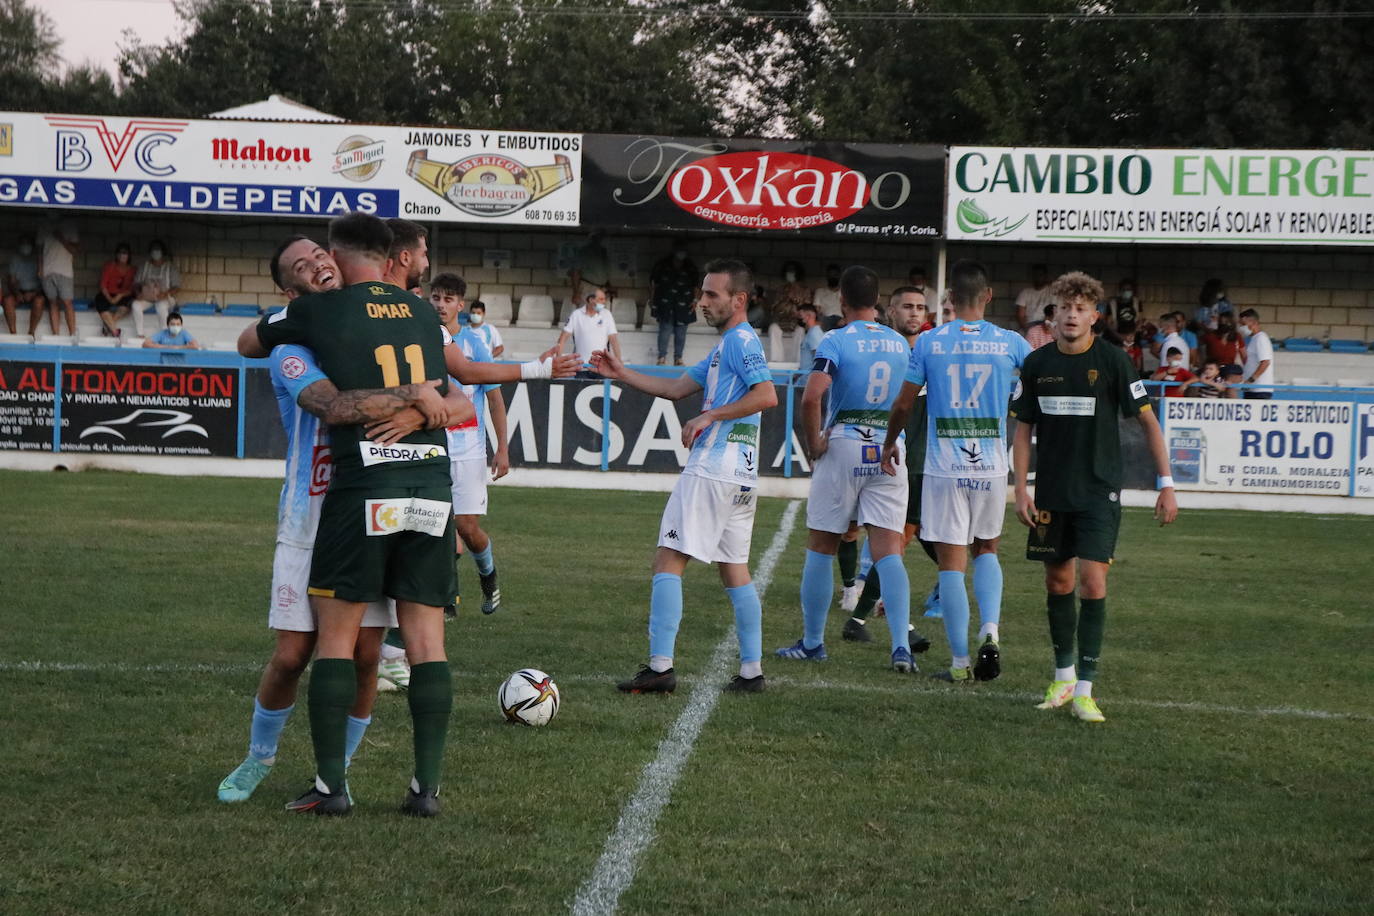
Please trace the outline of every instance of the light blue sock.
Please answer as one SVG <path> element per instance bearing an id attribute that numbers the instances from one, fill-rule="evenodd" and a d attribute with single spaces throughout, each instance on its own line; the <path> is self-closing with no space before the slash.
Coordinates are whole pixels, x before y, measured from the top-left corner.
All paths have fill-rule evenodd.
<path id="1" fill-rule="evenodd" d="M 874 568 L 879 576 L 880 591 L 890 633 L 892 650 L 909 647 L 910 593 L 909 578 L 900 554 L 892 554 L 876 562 Z"/>
<path id="2" fill-rule="evenodd" d="M 871 552 L 868 538 L 865 538 L 860 551 L 857 579 L 861 581 L 866 579 L 874 563 Z"/>
<path id="3" fill-rule="evenodd" d="M 739 653 L 741 662 L 759 662 L 762 657 L 762 614 L 761 603 L 753 582 L 745 585 L 726 589 L 726 593 L 733 605 L 739 644 Z"/>
<path id="4" fill-rule="evenodd" d="M 345 746 L 345 769 L 349 766 L 352 757 L 363 739 L 366 730 L 372 721 L 370 715 L 367 719 L 362 719 L 349 715 L 347 719 Z"/>
<path id="5" fill-rule="evenodd" d="M 652 579 L 651 602 L 649 620 L 650 655 L 657 655 L 671 658 L 674 653 L 675 641 L 683 613 L 682 581 L 681 576 L 669 573 L 656 573 Z"/>
<path id="6" fill-rule="evenodd" d="M 941 570 L 939 574 L 940 601 L 943 612 L 944 623 L 951 654 L 956 658 L 966 657 L 968 653 L 968 628 L 970 611 L 964 573 L 959 571 L 949 571 Z"/>
<path id="7" fill-rule="evenodd" d="M 487 547 L 481 551 L 472 551 L 472 555 L 477 567 L 479 574 L 483 576 L 490 575 L 494 568 L 494 563 L 492 555 L 492 544 L 489 538 Z"/>
<path id="8" fill-rule="evenodd" d="M 803 643 L 806 649 L 813 649 L 823 643 L 825 625 L 833 593 L 833 574 L 834 556 L 820 553 L 807 549 L 800 589 L 804 628 Z"/>
<path id="9" fill-rule="evenodd" d="M 262 707 L 255 695 L 253 716 L 251 721 L 249 755 L 257 760 L 272 760 L 276 754 L 280 735 L 291 715 L 294 705 L 278 710 L 270 710 Z"/>
<path id="10" fill-rule="evenodd" d="M 984 625 L 1000 623 L 1000 613 L 1003 588 L 1003 574 L 997 554 L 989 553 L 976 557 L 973 562 L 973 588 L 979 611 L 980 623 Z"/>

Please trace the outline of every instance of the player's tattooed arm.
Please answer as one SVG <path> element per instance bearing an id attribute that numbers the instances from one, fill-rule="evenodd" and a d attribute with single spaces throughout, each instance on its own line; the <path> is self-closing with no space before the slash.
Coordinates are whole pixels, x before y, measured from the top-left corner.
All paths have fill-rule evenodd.
<path id="1" fill-rule="evenodd" d="M 309 385 L 297 398 L 298 405 L 331 425 L 348 425 L 373 423 L 388 419 L 400 411 L 413 405 L 423 413 L 428 421 L 435 410 L 444 411 L 443 400 L 435 390 L 439 383 L 433 380 L 418 384 L 411 384 L 381 389 L 361 389 L 340 391 L 326 378 Z M 436 415 L 436 422 L 442 422 L 445 417 Z"/>

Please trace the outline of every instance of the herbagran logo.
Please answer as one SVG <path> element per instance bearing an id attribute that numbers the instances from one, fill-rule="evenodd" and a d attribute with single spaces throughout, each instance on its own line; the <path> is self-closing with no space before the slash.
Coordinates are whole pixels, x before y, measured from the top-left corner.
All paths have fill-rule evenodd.
<path id="1" fill-rule="evenodd" d="M 365 468 L 379 464 L 395 462 L 412 462 L 447 456 L 447 450 L 441 445 L 415 445 L 402 442 L 391 445 L 381 445 L 366 439 L 359 442 L 359 451 Z"/>
<path id="2" fill-rule="evenodd" d="M 504 155 L 487 153 L 468 157 L 452 164 L 429 160 L 426 148 L 411 152 L 406 169 L 406 174 L 462 212 L 481 217 L 491 217 L 511 214 L 573 182 L 571 158 L 560 154 L 555 155 L 553 164 L 529 166 Z"/>
<path id="3" fill-rule="evenodd" d="M 406 531 L 415 532 L 437 537 L 442 536 L 448 525 L 453 506 L 448 502 L 411 497 L 407 498 L 365 499 L 365 513 L 366 535 L 371 536 L 383 536 Z"/>

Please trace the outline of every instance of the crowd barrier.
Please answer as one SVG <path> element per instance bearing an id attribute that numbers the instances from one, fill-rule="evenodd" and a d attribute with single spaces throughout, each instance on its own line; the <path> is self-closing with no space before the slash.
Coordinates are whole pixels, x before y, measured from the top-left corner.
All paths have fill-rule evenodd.
<path id="1" fill-rule="evenodd" d="M 0 353 L 0 451 L 276 459 L 284 456 L 285 440 L 265 360 L 246 360 L 233 353 L 152 351 L 33 346 Z M 1374 388 L 1276 388 L 1274 400 L 1155 398 L 1179 490 L 1374 497 Z M 510 383 L 504 386 L 511 458 L 513 466 L 597 471 L 676 472 L 685 464 L 689 450 L 681 444 L 681 425 L 700 411 L 700 395 L 673 404 L 609 380 L 568 380 L 551 383 Z M 800 404 L 806 373 L 774 371 L 779 407 L 764 413 L 755 458 L 760 476 L 806 477 L 811 471 L 801 448 Z M 1138 423 L 1122 421 L 1125 488 L 1152 490 L 1155 474 Z M 642 372 L 676 376 L 682 369 L 642 365 Z"/>

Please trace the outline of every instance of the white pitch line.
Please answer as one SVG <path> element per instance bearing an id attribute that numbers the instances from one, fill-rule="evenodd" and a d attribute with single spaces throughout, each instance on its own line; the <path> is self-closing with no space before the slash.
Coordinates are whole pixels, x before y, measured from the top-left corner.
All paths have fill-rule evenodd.
<path id="1" fill-rule="evenodd" d="M 684 709 L 659 747 L 655 758 L 644 767 L 637 788 L 626 804 L 590 876 L 577 891 L 570 910 L 576 916 L 615 913 L 620 897 L 633 881 L 640 857 L 653 843 L 657 821 L 705 724 L 721 696 L 720 680 L 726 671 L 735 645 L 735 628 L 732 624 L 723 638 L 716 646 L 705 671 L 698 681 Z M 754 579 L 760 602 L 764 598 L 777 564 L 793 532 L 801 502 L 794 499 L 786 508 L 774 537 L 758 564 Z"/>

